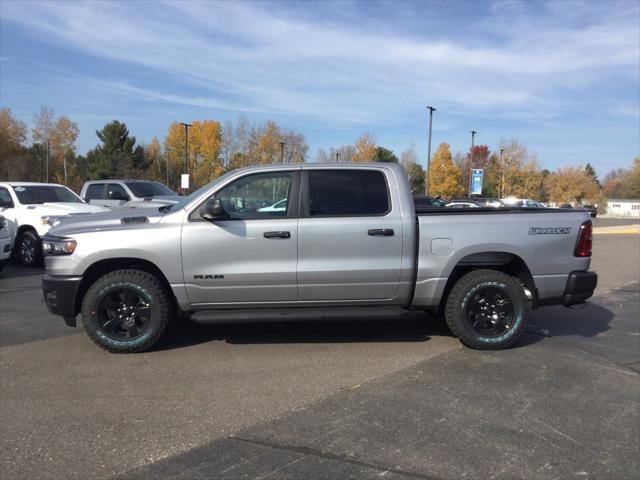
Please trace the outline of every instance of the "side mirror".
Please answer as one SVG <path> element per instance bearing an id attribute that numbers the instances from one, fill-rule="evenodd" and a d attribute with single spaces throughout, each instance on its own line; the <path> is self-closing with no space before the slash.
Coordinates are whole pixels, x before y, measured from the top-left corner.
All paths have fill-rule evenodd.
<path id="1" fill-rule="evenodd" d="M 221 200 L 218 198 L 211 198 L 204 203 L 199 209 L 199 213 L 201 217 L 209 221 L 225 219 L 229 218 L 228 213 L 224 211 Z"/>
<path id="2" fill-rule="evenodd" d="M 129 200 L 129 196 L 120 192 L 109 192 L 109 198 L 113 200 L 123 201 L 127 201 Z"/>
<path id="3" fill-rule="evenodd" d="M 0 200 L 0 208 L 13 208 L 14 206 L 12 201 L 6 201 Z"/>

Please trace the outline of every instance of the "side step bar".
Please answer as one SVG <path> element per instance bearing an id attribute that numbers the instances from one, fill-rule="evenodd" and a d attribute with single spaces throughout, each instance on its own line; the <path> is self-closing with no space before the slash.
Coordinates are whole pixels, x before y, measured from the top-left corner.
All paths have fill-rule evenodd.
<path id="1" fill-rule="evenodd" d="M 288 308 L 284 307 L 279 309 L 273 308 L 226 310 L 207 310 L 197 311 L 191 315 L 191 320 L 201 324 L 257 322 L 265 321 L 311 321 L 345 319 L 368 319 L 395 318 L 408 314 L 407 310 L 401 307 L 340 307 Z"/>

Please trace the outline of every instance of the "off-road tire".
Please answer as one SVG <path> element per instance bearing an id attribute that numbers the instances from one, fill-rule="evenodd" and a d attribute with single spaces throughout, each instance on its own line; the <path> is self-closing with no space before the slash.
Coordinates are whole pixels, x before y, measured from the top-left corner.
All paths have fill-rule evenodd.
<path id="1" fill-rule="evenodd" d="M 497 350 L 506 348 L 518 340 L 525 330 L 527 325 L 530 307 L 529 303 L 519 279 L 498 271 L 486 269 L 472 271 L 460 278 L 452 289 L 447 299 L 445 313 L 447 324 L 454 335 L 465 345 L 471 348 L 486 350 Z M 468 311 L 469 305 L 476 293 L 488 288 L 501 292 L 508 298 L 513 307 L 511 328 L 503 334 L 494 336 L 486 336 L 474 328 L 468 318 Z"/>
<path id="2" fill-rule="evenodd" d="M 36 232 L 32 230 L 26 230 L 18 237 L 15 243 L 15 255 L 22 265 L 29 267 L 37 267 L 43 265 L 43 260 L 42 243 L 40 238 Z"/>
<path id="3" fill-rule="evenodd" d="M 173 311 L 170 294 L 157 277 L 150 273 L 144 271 L 132 269 L 123 269 L 108 273 L 98 279 L 89 287 L 82 301 L 81 314 L 84 329 L 91 340 L 102 348 L 113 353 L 134 353 L 146 351 L 158 343 L 165 333 L 173 315 Z M 146 326 L 139 335 L 133 338 L 115 338 L 101 327 L 100 320 L 104 312 L 101 302 L 109 295 L 115 295 L 123 289 L 132 292 L 147 303 L 150 309 Z"/>

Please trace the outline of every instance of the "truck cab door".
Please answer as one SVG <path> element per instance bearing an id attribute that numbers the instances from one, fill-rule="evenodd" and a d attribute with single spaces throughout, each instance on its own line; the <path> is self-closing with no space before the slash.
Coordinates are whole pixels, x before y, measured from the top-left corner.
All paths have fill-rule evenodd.
<path id="1" fill-rule="evenodd" d="M 245 175 L 224 186 L 211 197 L 219 199 L 228 218 L 206 220 L 199 215 L 199 207 L 192 211 L 182 226 L 182 258 L 184 279 L 189 300 L 196 310 L 222 305 L 241 304 L 245 306 L 297 301 L 297 283 L 296 276 L 298 241 L 298 214 L 300 174 L 299 169 Z"/>
<path id="2" fill-rule="evenodd" d="M 298 280 L 300 300 L 325 302 L 356 301 L 374 301 L 378 303 L 392 303 L 398 294 L 403 258 L 403 224 L 398 202 L 392 199 L 389 184 L 390 179 L 384 171 L 379 169 L 318 168 L 304 171 L 302 185 L 302 211 L 299 223 Z"/>

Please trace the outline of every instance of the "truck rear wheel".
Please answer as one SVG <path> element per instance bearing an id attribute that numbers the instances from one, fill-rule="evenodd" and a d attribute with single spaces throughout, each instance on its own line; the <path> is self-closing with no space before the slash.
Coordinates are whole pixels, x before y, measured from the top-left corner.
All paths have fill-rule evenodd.
<path id="1" fill-rule="evenodd" d="M 114 271 L 106 274 L 94 282 L 85 294 L 82 304 L 82 323 L 89 337 L 102 348 L 114 353 L 131 353 L 145 351 L 157 344 L 163 336 L 171 319 L 172 313 L 170 298 L 159 279 L 151 273 L 132 269 Z"/>
<path id="2" fill-rule="evenodd" d="M 494 350 L 505 348 L 514 343 L 526 329 L 529 312 L 528 300 L 518 279 L 498 271 L 484 269 L 470 272 L 462 277 L 451 290 L 446 304 L 445 315 L 448 326 L 457 338 L 466 346 L 477 349 Z"/>

